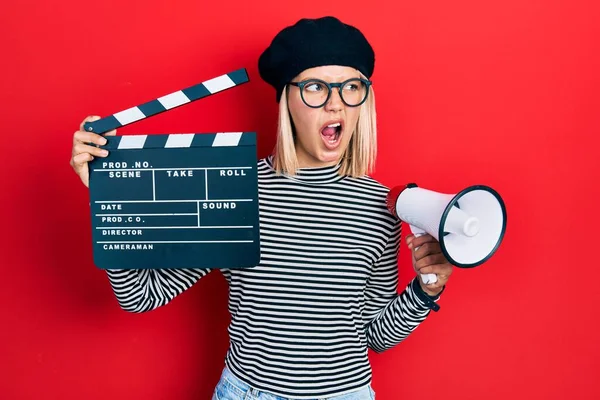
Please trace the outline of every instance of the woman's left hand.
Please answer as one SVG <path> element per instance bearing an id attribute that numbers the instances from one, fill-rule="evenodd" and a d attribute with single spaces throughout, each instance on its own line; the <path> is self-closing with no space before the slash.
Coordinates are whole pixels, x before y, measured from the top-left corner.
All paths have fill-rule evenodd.
<path id="1" fill-rule="evenodd" d="M 408 246 L 412 253 L 413 268 L 419 277 L 419 282 L 424 291 L 430 296 L 434 296 L 440 293 L 446 284 L 453 270 L 453 265 L 448 262 L 441 250 L 440 244 L 435 238 L 428 234 L 417 237 L 411 234 L 406 239 Z M 432 284 L 424 284 L 420 274 L 437 274 L 437 281 Z"/>

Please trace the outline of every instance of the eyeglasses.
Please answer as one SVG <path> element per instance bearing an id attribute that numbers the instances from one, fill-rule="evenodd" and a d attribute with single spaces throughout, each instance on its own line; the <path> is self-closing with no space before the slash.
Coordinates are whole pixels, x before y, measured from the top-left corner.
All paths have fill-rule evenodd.
<path id="1" fill-rule="evenodd" d="M 360 78 L 352 78 L 340 83 L 328 83 L 319 79 L 310 79 L 298 82 L 289 82 L 289 84 L 300 88 L 301 97 L 303 101 L 308 107 L 315 108 L 319 108 L 323 106 L 329 101 L 333 88 L 338 88 L 339 94 L 344 104 L 350 107 L 357 107 L 364 103 L 368 97 L 369 89 L 372 83 L 371 81 Z"/>

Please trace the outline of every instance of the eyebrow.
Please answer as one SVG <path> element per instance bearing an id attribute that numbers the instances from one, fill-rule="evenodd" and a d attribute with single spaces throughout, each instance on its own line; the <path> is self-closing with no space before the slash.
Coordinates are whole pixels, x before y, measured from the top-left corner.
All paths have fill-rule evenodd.
<path id="1" fill-rule="evenodd" d="M 312 79 L 316 79 L 328 82 L 333 82 L 330 80 L 328 80 L 324 78 L 320 78 L 315 76 L 306 76 L 308 77 L 303 77 L 299 79 L 299 81 L 303 81 Z M 340 78 L 334 81 L 335 82 L 343 82 L 349 79 L 353 79 L 360 78 L 360 76 L 354 76 L 350 77 Z"/>

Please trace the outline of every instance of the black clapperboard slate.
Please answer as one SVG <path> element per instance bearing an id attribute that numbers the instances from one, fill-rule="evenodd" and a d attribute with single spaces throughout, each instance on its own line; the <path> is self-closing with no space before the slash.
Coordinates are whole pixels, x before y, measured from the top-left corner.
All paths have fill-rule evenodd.
<path id="1" fill-rule="evenodd" d="M 108 143 L 101 147 L 109 150 L 109 155 L 103 158 L 99 157 L 90 162 L 90 179 L 89 183 L 94 263 L 101 269 L 215 268 L 241 268 L 256 266 L 260 259 L 256 134 L 252 132 L 224 132 L 215 133 L 107 136 Z M 102 133 L 248 81 L 245 70 L 239 70 L 108 117 L 84 125 L 85 130 Z"/>

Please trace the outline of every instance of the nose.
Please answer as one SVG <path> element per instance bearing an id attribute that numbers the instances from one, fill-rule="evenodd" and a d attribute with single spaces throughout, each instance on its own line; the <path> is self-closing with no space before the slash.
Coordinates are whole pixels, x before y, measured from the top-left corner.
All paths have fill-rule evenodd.
<path id="1" fill-rule="evenodd" d="M 326 104 L 325 105 L 325 110 L 328 111 L 340 111 L 344 108 L 344 104 L 341 98 L 339 90 L 337 88 L 333 88 L 331 92 L 330 97 Z"/>

